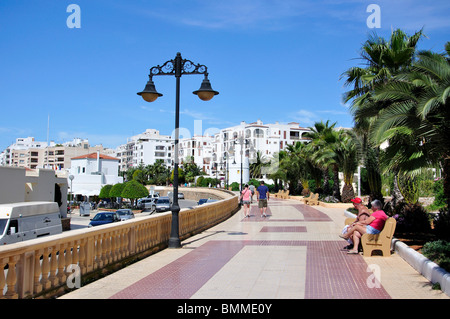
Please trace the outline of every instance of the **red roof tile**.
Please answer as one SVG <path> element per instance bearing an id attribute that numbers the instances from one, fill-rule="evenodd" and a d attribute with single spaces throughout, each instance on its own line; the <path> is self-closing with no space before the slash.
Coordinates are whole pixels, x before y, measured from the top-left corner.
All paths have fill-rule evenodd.
<path id="1" fill-rule="evenodd" d="M 86 159 L 84 158 L 93 159 L 97 159 L 97 153 L 91 153 L 89 154 L 88 154 L 71 158 L 72 159 Z M 99 158 L 101 159 L 110 160 L 120 160 L 117 158 L 102 154 L 99 154 Z"/>

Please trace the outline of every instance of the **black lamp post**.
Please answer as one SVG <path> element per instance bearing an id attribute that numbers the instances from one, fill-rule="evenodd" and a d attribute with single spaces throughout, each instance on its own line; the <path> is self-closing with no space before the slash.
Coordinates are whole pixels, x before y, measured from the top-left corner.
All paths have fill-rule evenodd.
<path id="1" fill-rule="evenodd" d="M 181 243 L 179 233 L 179 214 L 180 208 L 178 202 L 178 154 L 179 132 L 180 83 L 180 79 L 182 75 L 197 74 L 204 74 L 204 79 L 199 90 L 192 92 L 204 101 L 209 101 L 216 95 L 220 93 L 213 90 L 208 79 L 207 67 L 204 65 L 196 64 L 189 60 L 183 59 L 178 51 L 175 59 L 167 61 L 164 64 L 155 66 L 150 69 L 149 79 L 143 91 L 136 93 L 148 102 L 153 102 L 163 94 L 157 92 L 152 79 L 153 76 L 166 75 L 174 75 L 176 78 L 176 100 L 175 123 L 175 148 L 174 152 L 175 156 L 173 186 L 173 202 L 171 208 L 172 213 L 171 234 L 169 240 L 169 248 L 181 248 Z"/>

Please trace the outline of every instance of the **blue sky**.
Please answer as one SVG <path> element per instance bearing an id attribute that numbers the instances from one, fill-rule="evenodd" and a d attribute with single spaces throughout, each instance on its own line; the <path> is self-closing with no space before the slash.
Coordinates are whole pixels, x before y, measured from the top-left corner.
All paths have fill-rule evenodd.
<path id="1" fill-rule="evenodd" d="M 41 141 L 47 141 L 47 121 L 50 116 L 49 137 L 56 142 L 66 142 L 76 137 L 88 138 L 91 144 L 102 144 L 106 147 L 115 147 L 126 142 L 126 138 L 152 128 L 159 129 L 162 134 L 171 134 L 174 127 L 175 95 L 175 77 L 154 77 L 156 89 L 165 95 L 153 103 L 144 102 L 136 93 L 144 88 L 151 67 L 173 59 L 178 51 L 184 58 L 207 65 L 211 84 L 220 94 L 208 102 L 200 101 L 192 92 L 200 87 L 203 75 L 186 75 L 181 78 L 181 111 L 180 126 L 194 133 L 194 120 L 202 120 L 202 130 L 227 127 L 260 119 L 266 123 L 295 121 L 306 127 L 320 120 L 337 122 L 339 126 L 352 127 L 352 118 L 342 100 L 342 95 L 346 90 L 339 76 L 349 67 L 357 65 L 360 46 L 372 31 L 387 38 L 393 28 L 400 28 L 411 34 L 423 27 L 427 38 L 420 41 L 419 48 L 441 52 L 446 41 L 450 41 L 450 2 L 446 0 L 429 1 L 407 0 L 386 1 L 342 0 L 315 1 L 293 0 L 116 0 L 0 0 L 0 146 L 0 151 L 14 142 L 16 138 L 32 136 Z M 381 10 L 381 28 L 369 29 L 365 22 L 371 13 L 365 12 L 369 4 L 377 4 Z M 81 28 L 68 28 L 66 22 L 71 13 L 66 10 L 70 4 L 77 4 L 81 10 Z"/>

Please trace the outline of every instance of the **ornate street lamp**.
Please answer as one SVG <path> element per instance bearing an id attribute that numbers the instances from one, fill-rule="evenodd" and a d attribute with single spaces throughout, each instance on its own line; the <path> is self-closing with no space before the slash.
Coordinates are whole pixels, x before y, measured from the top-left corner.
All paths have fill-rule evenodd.
<path id="1" fill-rule="evenodd" d="M 243 137 L 243 135 L 238 136 L 233 142 L 235 146 L 237 144 L 241 146 L 240 155 L 241 155 L 240 172 L 240 192 L 242 192 L 243 188 L 243 156 L 244 146 L 246 146 L 250 144 L 250 140 Z"/>
<path id="2" fill-rule="evenodd" d="M 150 69 L 149 79 L 143 91 L 136 93 L 148 102 L 152 102 L 163 95 L 156 90 L 152 79 L 153 76 L 166 75 L 173 75 L 176 77 L 175 134 L 175 148 L 174 152 L 175 156 L 173 186 L 173 202 L 171 207 L 172 215 L 171 234 L 169 240 L 169 248 L 181 248 L 181 243 L 179 233 L 179 214 L 180 208 L 178 202 L 178 154 L 179 132 L 179 118 L 180 96 L 180 79 L 182 75 L 199 74 L 204 74 L 204 79 L 199 90 L 192 92 L 204 101 L 209 101 L 216 95 L 220 93 L 213 90 L 209 81 L 207 69 L 206 65 L 196 64 L 189 60 L 183 59 L 178 51 L 175 59 L 167 61 L 164 64 L 155 66 Z"/>

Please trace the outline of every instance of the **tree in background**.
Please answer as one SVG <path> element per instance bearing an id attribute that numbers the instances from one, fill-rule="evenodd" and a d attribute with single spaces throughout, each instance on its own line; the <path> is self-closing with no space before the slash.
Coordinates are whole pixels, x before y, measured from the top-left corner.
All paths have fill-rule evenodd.
<path id="1" fill-rule="evenodd" d="M 353 114 L 355 123 L 355 128 L 364 138 L 368 143 L 367 147 L 368 153 L 365 157 L 366 165 L 368 172 L 369 184 L 371 189 L 370 200 L 375 198 L 382 199 L 381 190 L 381 170 L 379 166 L 379 147 L 372 144 L 368 138 L 373 130 L 373 126 L 375 122 L 389 104 L 379 100 L 374 99 L 375 89 L 386 84 L 397 75 L 411 68 L 416 55 L 416 47 L 420 39 L 424 36 L 422 30 L 410 36 L 406 35 L 402 30 L 398 29 L 393 31 L 389 40 L 379 37 L 375 34 L 371 35 L 361 48 L 360 58 L 363 63 L 364 67 L 353 67 L 344 72 L 341 78 L 346 78 L 345 85 L 354 87 L 344 94 L 344 103 L 350 102 L 350 108 Z M 395 181 L 392 193 L 394 205 L 400 200 L 402 196 Z M 399 172 L 394 168 L 395 180 L 396 180 Z M 372 148 L 377 148 L 371 151 Z"/>
<path id="2" fill-rule="evenodd" d="M 371 138 L 375 144 L 390 143 L 386 149 L 385 164 L 386 170 L 396 169 L 408 182 L 420 174 L 422 170 L 440 165 L 443 174 L 444 191 L 448 205 L 450 201 L 450 65 L 450 41 L 446 45 L 445 53 L 441 54 L 425 51 L 419 53 L 417 61 L 410 68 L 399 74 L 387 83 L 377 88 L 374 98 L 376 102 L 383 103 L 386 107 L 374 123 Z"/>
<path id="3" fill-rule="evenodd" d="M 135 205 L 135 200 L 139 198 L 147 197 L 149 194 L 149 192 L 147 188 L 136 180 L 132 180 L 132 181 L 127 182 L 121 194 L 121 197 L 130 199 L 132 207 L 136 206 Z"/>

